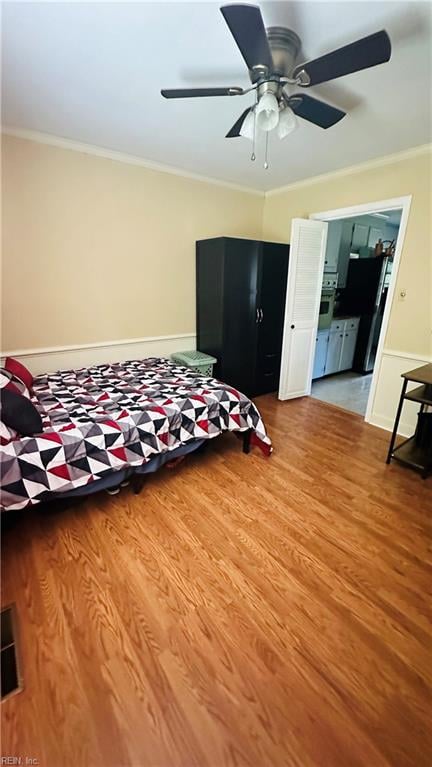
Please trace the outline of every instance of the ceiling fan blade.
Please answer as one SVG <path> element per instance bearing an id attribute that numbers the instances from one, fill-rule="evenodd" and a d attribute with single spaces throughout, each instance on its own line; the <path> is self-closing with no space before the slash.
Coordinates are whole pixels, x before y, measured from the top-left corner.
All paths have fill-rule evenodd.
<path id="1" fill-rule="evenodd" d="M 253 68 L 261 65 L 265 67 L 271 72 L 273 68 L 273 61 L 261 12 L 258 6 L 246 4 L 223 5 L 220 9 L 229 28 L 242 55 L 248 68 L 252 72 Z"/>
<path id="2" fill-rule="evenodd" d="M 288 100 L 288 104 L 296 115 L 324 129 L 331 127 L 341 120 L 347 113 L 328 104 L 306 94 L 300 93 L 292 95 Z"/>
<path id="3" fill-rule="evenodd" d="M 238 119 L 232 127 L 225 137 L 228 138 L 239 137 L 241 128 L 247 116 L 251 109 L 252 108 L 247 108 Z"/>
<path id="4" fill-rule="evenodd" d="M 293 76 L 297 77 L 303 70 L 308 77 L 308 82 L 298 83 L 304 87 L 311 86 L 387 62 L 391 56 L 391 44 L 390 39 L 386 31 L 383 30 L 363 38 L 311 61 L 300 65 L 295 68 Z"/>
<path id="5" fill-rule="evenodd" d="M 243 89 L 239 87 L 225 87 L 223 88 L 207 88 L 185 89 L 161 89 L 161 95 L 168 99 L 186 98 L 197 97 L 224 96 L 243 95 Z"/>

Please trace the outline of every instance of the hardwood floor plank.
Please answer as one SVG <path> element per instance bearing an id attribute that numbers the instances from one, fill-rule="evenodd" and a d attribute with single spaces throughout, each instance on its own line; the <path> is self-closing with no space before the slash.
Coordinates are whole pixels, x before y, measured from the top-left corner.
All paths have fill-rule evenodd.
<path id="1" fill-rule="evenodd" d="M 37 757 L 40 767 L 311 767 L 428 767 L 432 762 L 432 612 L 432 491 L 430 482 L 398 465 L 385 466 L 388 433 L 365 424 L 360 417 L 310 398 L 283 403 L 268 394 L 257 401 L 273 439 L 275 452 L 267 461 L 256 449 L 246 456 L 232 435 L 223 435 L 172 471 L 163 470 L 148 479 L 139 497 L 126 488 L 118 496 L 96 495 L 63 509 L 25 511 L 2 539 L 2 604 L 16 603 L 25 689 L 2 703 L 2 754 Z"/>

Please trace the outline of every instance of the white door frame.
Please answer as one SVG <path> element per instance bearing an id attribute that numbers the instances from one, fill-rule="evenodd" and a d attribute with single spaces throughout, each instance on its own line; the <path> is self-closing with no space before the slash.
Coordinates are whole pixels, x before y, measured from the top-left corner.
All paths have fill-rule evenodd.
<path id="1" fill-rule="evenodd" d="M 372 213 L 390 210 L 401 209 L 402 213 L 396 245 L 391 277 L 388 292 L 378 344 L 377 351 L 365 417 L 366 422 L 370 422 L 381 365 L 385 339 L 387 332 L 390 314 L 393 303 L 401 255 L 403 248 L 411 203 L 412 195 L 399 197 L 346 207 L 318 213 L 310 214 L 309 219 L 327 221 L 364 215 Z"/>

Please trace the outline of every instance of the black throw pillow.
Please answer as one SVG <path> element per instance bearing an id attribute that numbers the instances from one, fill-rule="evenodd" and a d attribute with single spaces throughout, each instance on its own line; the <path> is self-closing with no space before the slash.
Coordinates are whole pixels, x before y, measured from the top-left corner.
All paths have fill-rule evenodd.
<path id="1" fill-rule="evenodd" d="M 3 388 L 0 390 L 1 400 L 1 419 L 6 425 L 20 434 L 26 436 L 30 436 L 42 432 L 42 418 L 31 400 L 19 393 Z"/>

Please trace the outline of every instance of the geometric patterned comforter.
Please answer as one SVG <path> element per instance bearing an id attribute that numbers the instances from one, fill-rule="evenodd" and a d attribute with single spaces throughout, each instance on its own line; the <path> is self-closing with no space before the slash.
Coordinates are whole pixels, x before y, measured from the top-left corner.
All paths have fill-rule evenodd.
<path id="1" fill-rule="evenodd" d="M 156 454 L 172 450 L 195 439 L 212 438 L 226 431 L 238 432 L 252 429 L 252 441 L 268 455 L 271 451 L 271 444 L 257 408 L 250 399 L 233 388 L 214 379 L 200 375 L 165 359 L 148 358 L 140 360 L 59 372 L 35 377 L 32 388 L 32 400 L 42 416 L 43 432 L 36 436 L 15 438 L 0 447 L 0 466 L 2 481 L 0 501 L 2 510 L 20 509 L 47 499 L 50 494 L 70 491 L 88 484 L 126 467 L 141 466 Z"/>

